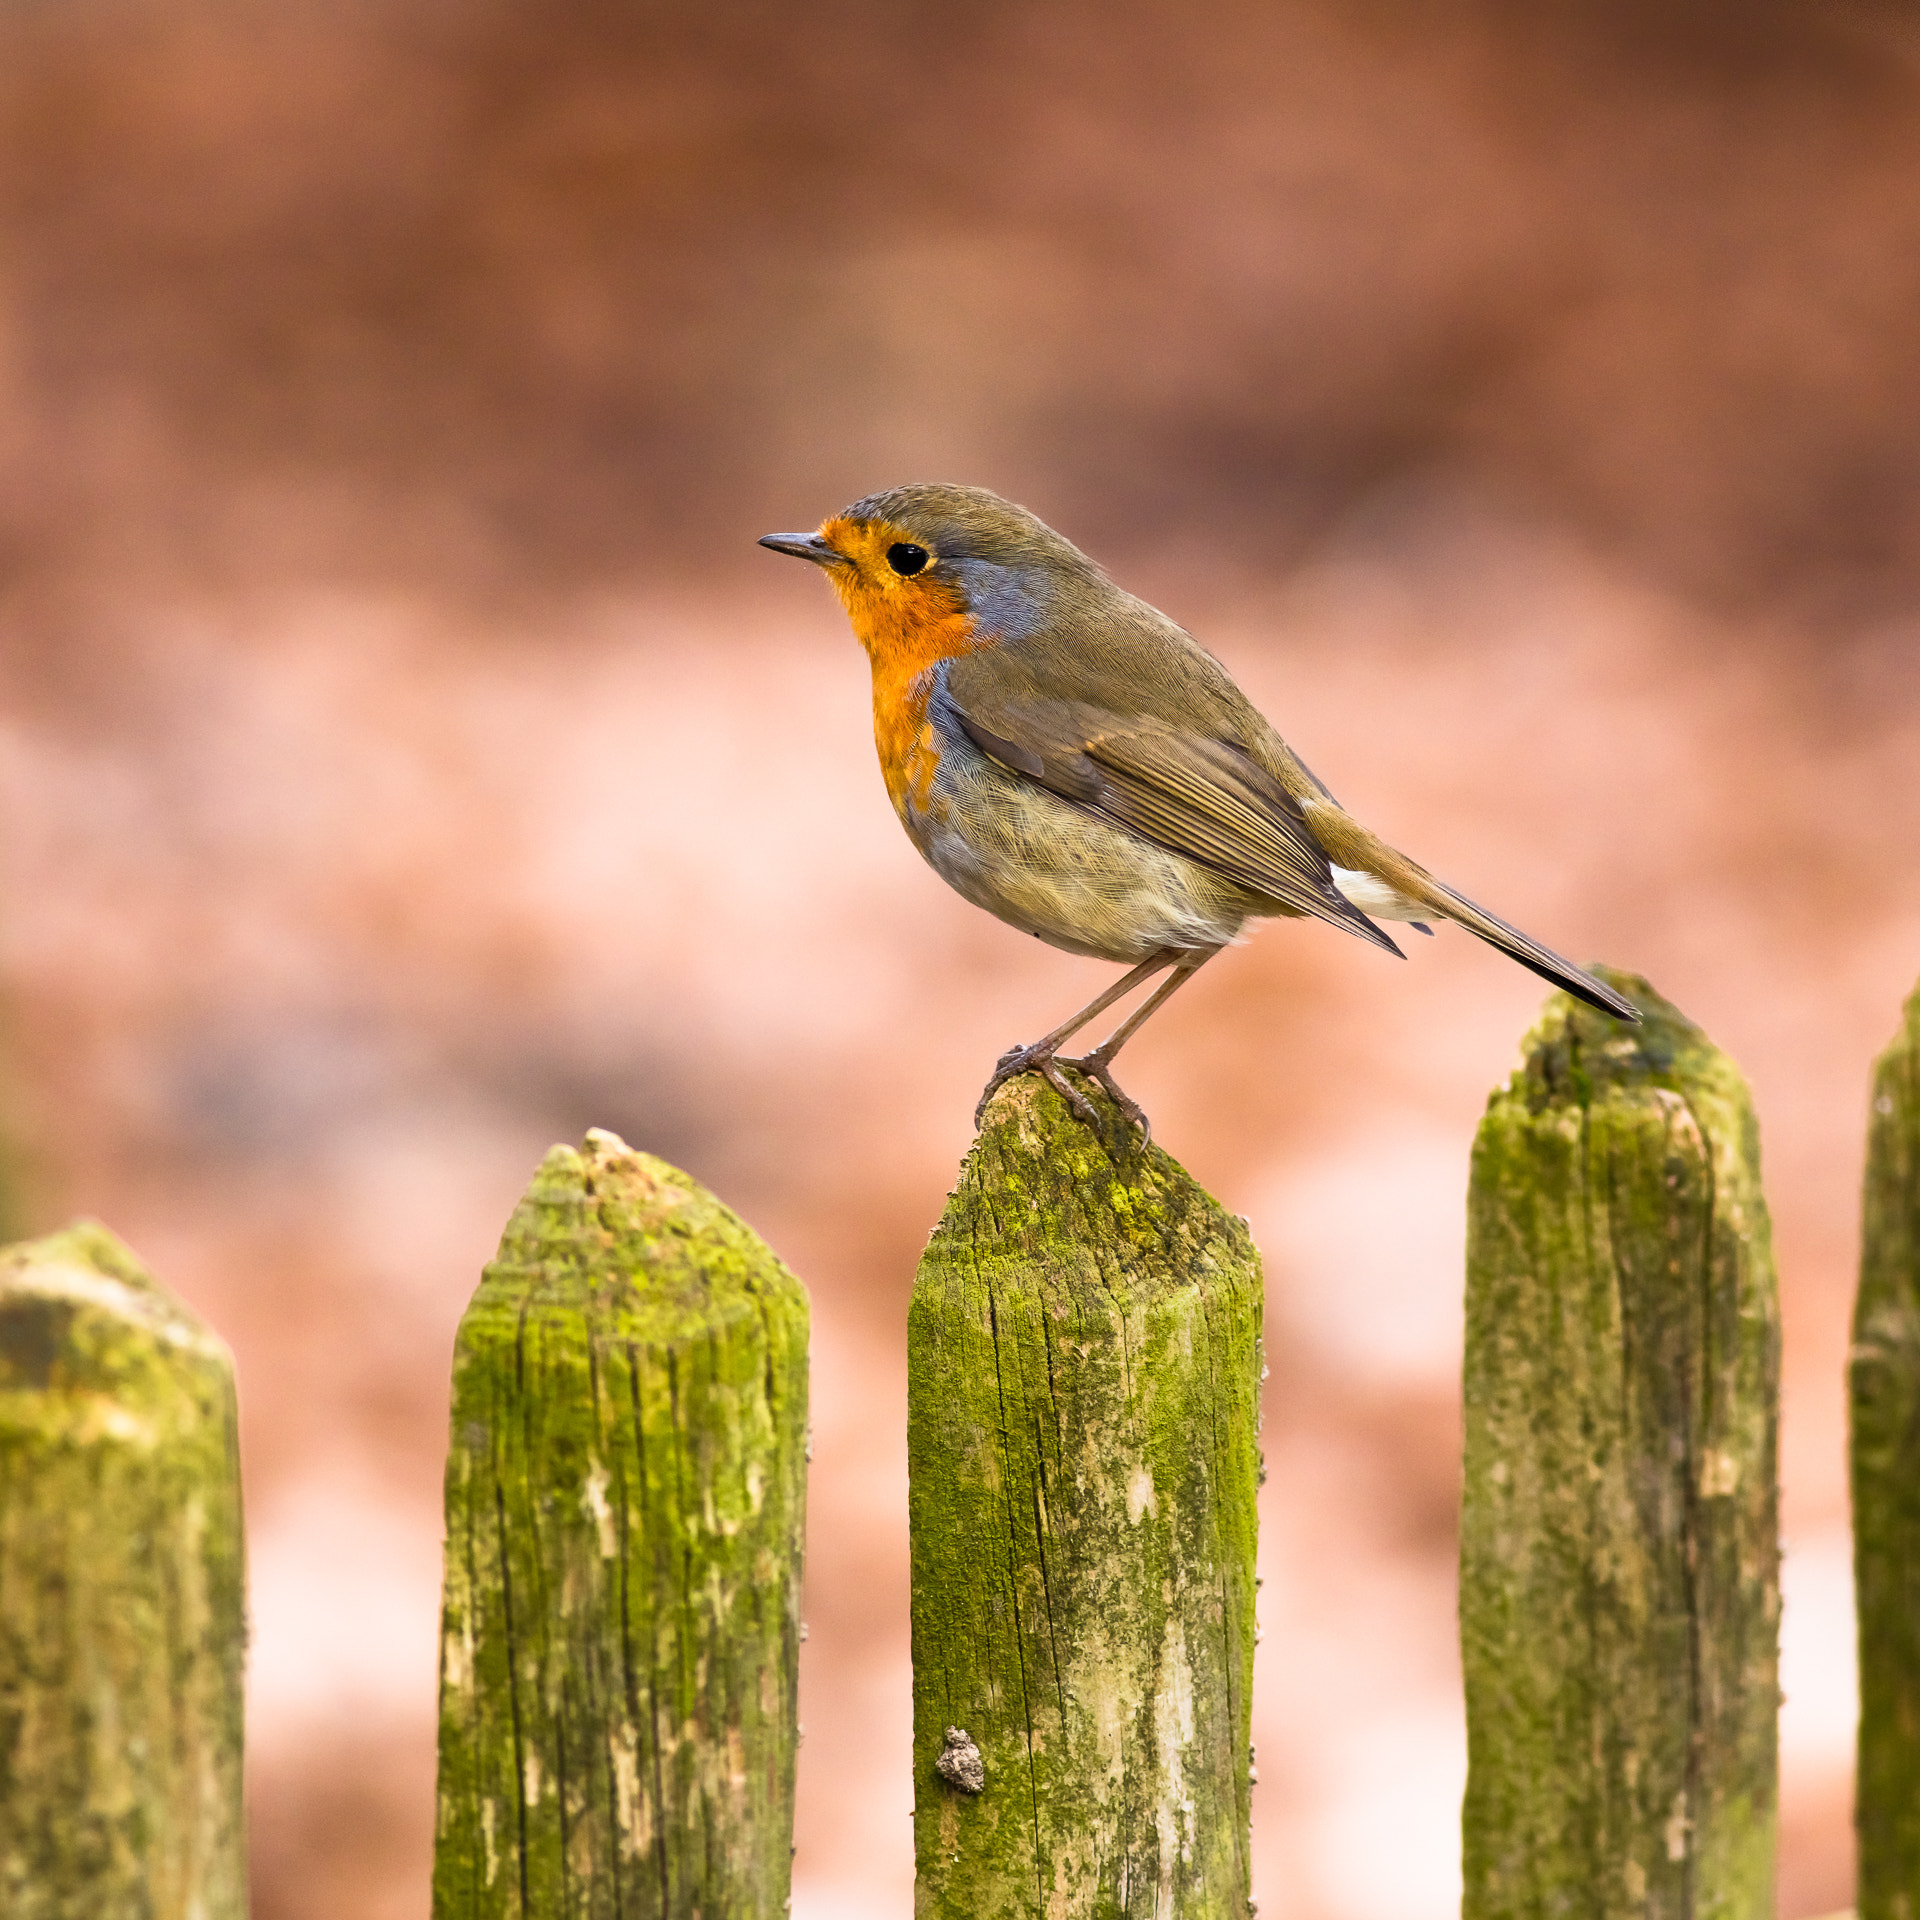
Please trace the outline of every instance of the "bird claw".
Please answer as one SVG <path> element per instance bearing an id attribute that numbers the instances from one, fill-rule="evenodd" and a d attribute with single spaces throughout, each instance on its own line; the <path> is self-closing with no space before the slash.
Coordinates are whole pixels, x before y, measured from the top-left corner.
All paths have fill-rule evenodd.
<path id="1" fill-rule="evenodd" d="M 979 1099 L 974 1117 L 976 1129 L 981 1125 L 988 1103 L 1001 1086 L 1011 1079 L 1026 1073 L 1037 1073 L 1063 1098 L 1077 1117 L 1092 1130 L 1098 1131 L 1098 1114 L 1090 1101 L 1060 1073 L 1054 1053 L 1035 1045 L 1013 1047 L 1001 1056 Z"/>
<path id="2" fill-rule="evenodd" d="M 1151 1141 L 1151 1123 L 1143 1109 L 1115 1081 L 1107 1064 L 1096 1049 L 1093 1053 L 1066 1062 L 1102 1087 L 1127 1123 L 1140 1131 L 1140 1146 L 1143 1150 Z"/>
<path id="3" fill-rule="evenodd" d="M 1060 1072 L 1061 1064 L 1071 1065 L 1102 1088 L 1128 1125 L 1138 1129 L 1142 1149 L 1151 1141 L 1151 1125 L 1146 1113 L 1117 1085 L 1106 1062 L 1095 1053 L 1061 1063 L 1052 1052 L 1035 1045 L 1013 1047 L 1001 1056 L 979 1100 L 974 1117 L 976 1129 L 981 1125 L 988 1103 L 1003 1083 L 1025 1073 L 1037 1073 L 1063 1098 L 1075 1116 L 1095 1134 L 1101 1131 L 1100 1117 L 1092 1102 Z"/>

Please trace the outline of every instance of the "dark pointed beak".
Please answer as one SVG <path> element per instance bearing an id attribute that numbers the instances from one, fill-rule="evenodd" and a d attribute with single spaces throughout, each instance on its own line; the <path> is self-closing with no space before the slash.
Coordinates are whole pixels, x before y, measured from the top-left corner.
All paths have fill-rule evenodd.
<path id="1" fill-rule="evenodd" d="M 803 559 L 828 567 L 849 564 L 848 558 L 815 534 L 777 533 L 761 537 L 758 544 L 771 550 Z"/>

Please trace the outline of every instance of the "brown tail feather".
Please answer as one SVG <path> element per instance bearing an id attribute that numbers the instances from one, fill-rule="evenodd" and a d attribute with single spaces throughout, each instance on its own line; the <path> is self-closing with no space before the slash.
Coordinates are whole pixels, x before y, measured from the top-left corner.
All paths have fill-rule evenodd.
<path id="1" fill-rule="evenodd" d="M 1598 979 L 1452 889 L 1358 823 L 1320 790 L 1301 796 L 1301 808 L 1308 825 L 1331 861 L 1342 867 L 1370 874 L 1411 902 L 1454 921 L 1542 977 L 1598 1009 L 1624 1021 L 1639 1022 L 1640 1016 L 1632 1004 Z"/>
<path id="2" fill-rule="evenodd" d="M 1432 903 L 1454 921 L 1537 974 L 1594 1007 L 1624 1021 L 1639 1022 L 1640 1014 L 1626 999 L 1591 974 L 1480 907 L 1441 882 L 1428 878 L 1436 897 Z"/>

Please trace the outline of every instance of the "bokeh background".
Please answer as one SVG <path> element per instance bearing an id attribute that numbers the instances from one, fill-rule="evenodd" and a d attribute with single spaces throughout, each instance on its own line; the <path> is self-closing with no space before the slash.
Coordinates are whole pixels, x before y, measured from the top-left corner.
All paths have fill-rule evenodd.
<path id="1" fill-rule="evenodd" d="M 796 1914 L 874 1920 L 910 1902 L 903 1334 L 912 1267 L 960 1160 L 984 1071 L 1110 976 L 1006 931 L 943 890 L 892 821 L 871 758 L 865 664 L 818 577 L 751 544 L 906 478 L 983 482 L 1028 503 L 1202 636 L 1356 812 L 1472 893 L 1568 951 L 1642 968 L 1744 1065 L 1759 1103 L 1784 1290 L 1786 1579 L 1782 1914 L 1796 1920 L 1847 1900 L 1852 1701 L 1842 1388 L 1868 1067 L 1920 965 L 1920 20 L 1907 5 L 1517 0 L 902 7 L 492 0 L 15 0 L 0 11 L 0 992 L 16 1230 L 102 1215 L 232 1342 L 239 1364 L 253 1572 L 250 1785 L 259 1920 L 419 1920 L 427 1913 L 441 1464 L 450 1337 L 483 1260 L 544 1146 L 603 1124 L 695 1171 L 760 1227 L 814 1290 L 816 1402 Z M 1205 973 L 1127 1058 L 1162 1140 L 1257 1230 L 1271 1289 L 1255 1857 L 1268 1920 L 1437 1920 L 1454 1906 L 1464 1753 L 1453 1620 L 1461 1220 L 1471 1130 L 1541 999 L 1535 978 L 1448 931 L 1401 966 L 1322 927 L 1278 924 Z"/>

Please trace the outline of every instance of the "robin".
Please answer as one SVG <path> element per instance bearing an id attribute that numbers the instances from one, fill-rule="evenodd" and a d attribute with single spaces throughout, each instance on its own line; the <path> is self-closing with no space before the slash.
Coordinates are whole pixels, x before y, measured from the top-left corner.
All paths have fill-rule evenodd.
<path id="1" fill-rule="evenodd" d="M 981 488 L 923 483 L 869 495 L 807 534 L 767 534 L 759 544 L 823 567 L 872 663 L 875 737 L 888 793 L 909 837 L 938 874 L 967 899 L 1061 950 L 1131 965 L 1127 974 L 1048 1034 L 1001 1057 L 975 1113 L 1009 1077 L 1040 1073 L 1091 1126 L 1093 1106 L 1060 1072 L 1059 1048 L 1093 1019 L 1155 975 L 1167 976 L 1105 1042 L 1067 1063 L 1101 1086 L 1145 1136 L 1146 1116 L 1112 1079 L 1111 1062 L 1140 1026 L 1253 918 L 1313 916 L 1404 958 L 1379 921 L 1451 920 L 1578 998 L 1626 1022 L 1639 1018 L 1631 1004 L 1598 979 L 1468 900 L 1351 818 L 1207 651 L 1164 614 L 1117 586 L 1092 560 L 1028 511 Z"/>

